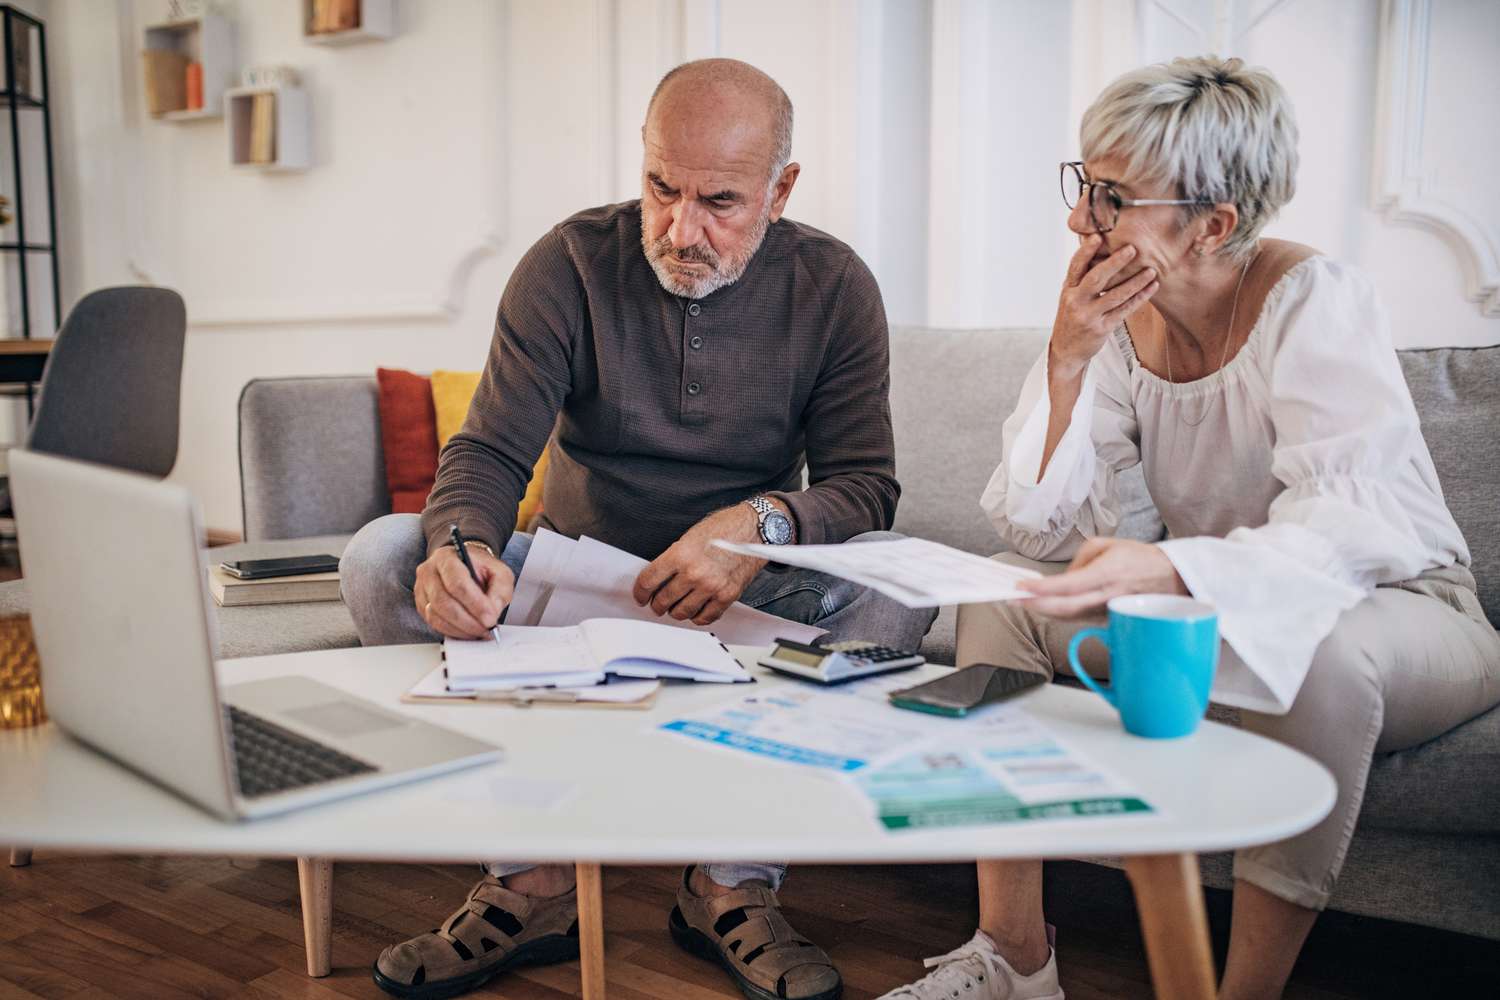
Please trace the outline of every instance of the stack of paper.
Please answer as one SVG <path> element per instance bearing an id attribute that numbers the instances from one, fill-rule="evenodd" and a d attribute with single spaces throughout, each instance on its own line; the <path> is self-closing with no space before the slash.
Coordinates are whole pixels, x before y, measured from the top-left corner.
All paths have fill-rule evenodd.
<path id="1" fill-rule="evenodd" d="M 823 634 L 825 630 L 779 618 L 736 602 L 717 622 L 704 627 L 658 615 L 648 606 L 637 605 L 633 596 L 634 584 L 647 561 L 586 536 L 575 541 L 545 529 L 537 530 L 504 621 L 511 626 L 573 626 L 592 618 L 613 618 L 662 623 L 677 628 L 713 634 L 723 643 L 768 646 L 780 637 L 806 642 Z"/>
<path id="2" fill-rule="evenodd" d="M 1039 577 L 1041 573 L 1003 563 L 924 539 L 910 538 L 893 541 L 862 542 L 850 544 L 773 546 L 715 540 L 714 545 L 729 551 L 824 572 L 868 586 L 912 609 L 1009 600 L 1034 596 L 1016 586 L 1021 580 Z"/>

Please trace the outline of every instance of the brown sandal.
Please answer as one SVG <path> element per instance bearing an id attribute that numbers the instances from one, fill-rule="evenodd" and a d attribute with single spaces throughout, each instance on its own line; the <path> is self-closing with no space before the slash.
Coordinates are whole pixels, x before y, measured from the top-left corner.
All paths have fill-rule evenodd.
<path id="1" fill-rule="evenodd" d="M 842 979 L 824 951 L 798 934 L 782 915 L 776 895 L 763 881 L 748 881 L 725 895 L 699 897 L 687 886 L 693 867 L 687 868 L 677 894 L 677 905 L 671 913 L 669 928 L 675 943 L 691 953 L 722 965 L 749 1000 L 837 1000 L 842 991 Z"/>
<path id="2" fill-rule="evenodd" d="M 416 1000 L 438 1000 L 471 991 L 504 971 L 524 965 L 550 964 L 578 958 L 576 889 L 558 897 L 534 898 L 506 889 L 499 878 L 488 875 L 472 888 L 464 904 L 438 929 L 385 949 L 374 964 L 372 975 L 377 987 L 394 996 Z"/>

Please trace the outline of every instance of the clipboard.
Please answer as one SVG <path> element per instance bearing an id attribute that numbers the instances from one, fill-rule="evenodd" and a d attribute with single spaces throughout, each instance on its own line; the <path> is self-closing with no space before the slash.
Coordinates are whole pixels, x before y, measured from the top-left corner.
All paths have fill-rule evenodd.
<path id="1" fill-rule="evenodd" d="M 637 681 L 628 683 L 653 686 L 643 697 L 630 701 L 608 701 L 579 697 L 586 692 L 609 686 L 601 685 L 594 689 L 528 688 L 477 691 L 460 693 L 446 691 L 445 668 L 441 664 L 423 677 L 409 690 L 401 695 L 400 700 L 404 704 L 471 705 L 497 704 L 518 707 L 544 706 L 623 710 L 646 710 L 654 706 L 661 685 L 661 681 Z M 436 689 L 444 689 L 442 694 L 421 692 Z"/>

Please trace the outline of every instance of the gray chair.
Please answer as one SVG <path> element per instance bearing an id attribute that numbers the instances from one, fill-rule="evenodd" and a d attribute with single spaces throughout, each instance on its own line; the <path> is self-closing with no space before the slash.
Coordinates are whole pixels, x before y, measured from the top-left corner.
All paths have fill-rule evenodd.
<path id="1" fill-rule="evenodd" d="M 177 455 L 182 366 L 186 324 L 184 300 L 173 290 L 141 286 L 121 286 L 91 292 L 76 304 L 58 333 L 43 373 L 39 403 L 25 442 L 28 449 L 163 477 L 171 471 Z M 31 849 L 15 845 L 10 852 L 10 865 L 18 867 L 30 864 Z"/>
<path id="2" fill-rule="evenodd" d="M 43 374 L 40 402 L 26 441 L 26 448 L 162 477 L 171 471 L 177 455 L 182 364 L 186 324 L 184 301 L 175 291 L 156 287 L 124 286 L 92 291 L 76 304 L 59 332 Z"/>

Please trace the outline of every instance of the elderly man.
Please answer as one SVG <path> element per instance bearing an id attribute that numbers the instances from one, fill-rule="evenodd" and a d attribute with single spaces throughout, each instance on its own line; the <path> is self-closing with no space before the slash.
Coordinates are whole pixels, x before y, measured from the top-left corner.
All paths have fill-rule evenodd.
<path id="1" fill-rule="evenodd" d="M 898 497 L 889 411 L 887 326 L 878 289 L 869 271 L 845 243 L 781 217 L 801 168 L 790 160 L 793 107 L 777 83 L 745 63 L 715 58 L 678 67 L 661 81 L 646 111 L 641 200 L 583 211 L 553 228 L 520 261 L 502 298 L 486 369 L 463 428 L 443 451 L 437 480 L 422 516 L 394 515 L 372 522 L 351 542 L 343 561 L 345 598 L 367 644 L 479 637 L 502 615 L 531 540 L 515 526 L 516 506 L 551 435 L 543 523 L 566 535 L 587 534 L 652 560 L 634 583 L 635 600 L 677 620 L 711 624 L 736 600 L 785 618 L 819 626 L 837 638 L 863 638 L 906 649 L 918 645 L 934 617 L 823 574 L 768 565 L 711 547 L 718 537 L 775 544 L 840 542 L 880 536 L 890 526 Z M 453 996 L 518 965 L 566 960 L 576 955 L 576 901 L 569 867 L 493 863 L 460 908 L 437 930 L 385 950 L 375 965 L 376 984 L 401 997 Z M 747 997 L 833 1000 L 842 982 L 825 953 L 789 927 L 776 900 L 784 864 L 701 864 L 686 871 L 669 924 L 678 944 L 722 964 Z M 448 537 L 456 522 L 481 583 L 474 584 Z"/>

